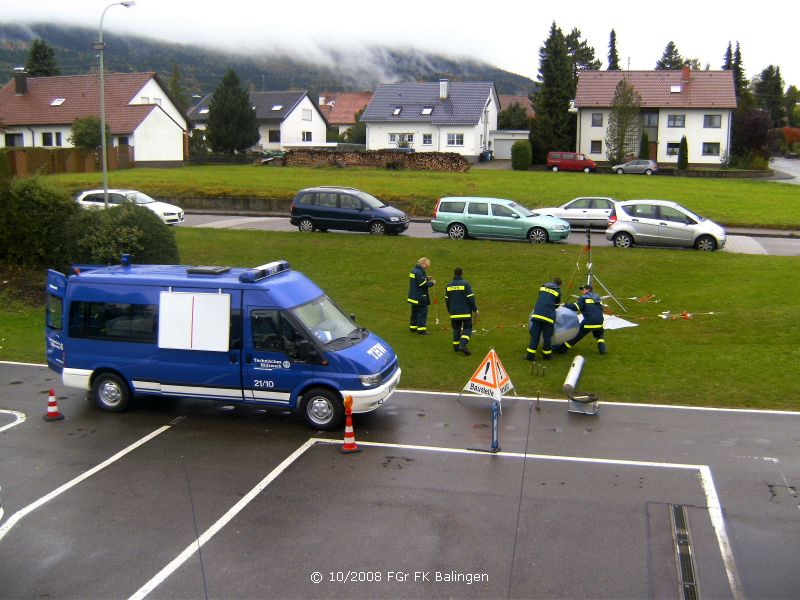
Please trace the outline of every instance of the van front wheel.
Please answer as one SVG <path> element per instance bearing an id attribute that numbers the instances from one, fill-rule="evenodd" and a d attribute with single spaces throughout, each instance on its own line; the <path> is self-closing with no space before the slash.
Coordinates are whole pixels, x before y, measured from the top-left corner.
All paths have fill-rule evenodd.
<path id="1" fill-rule="evenodd" d="M 122 412 L 127 408 L 130 398 L 130 391 L 125 381 L 120 377 L 113 373 L 103 373 L 95 378 L 92 387 L 93 398 L 97 406 L 103 410 L 113 412 Z"/>
<path id="2" fill-rule="evenodd" d="M 339 397 L 330 391 L 320 388 L 316 388 L 306 392 L 303 396 L 301 404 L 301 410 L 304 418 L 308 426 L 315 430 L 330 431 L 338 429 L 342 422 L 344 415 L 343 403 Z"/>

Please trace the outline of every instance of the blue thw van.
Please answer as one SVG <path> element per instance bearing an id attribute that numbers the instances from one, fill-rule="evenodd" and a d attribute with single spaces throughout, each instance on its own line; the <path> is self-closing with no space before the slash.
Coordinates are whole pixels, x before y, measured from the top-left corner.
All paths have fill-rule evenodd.
<path id="1" fill-rule="evenodd" d="M 352 396 L 354 413 L 369 412 L 381 406 L 394 391 L 402 374 L 396 355 L 386 342 L 353 322 L 316 284 L 281 260 L 250 269 L 211 266 L 137 265 L 124 256 L 121 266 L 74 266 L 70 277 L 50 269 L 47 284 L 46 332 L 48 366 L 61 375 L 65 386 L 89 390 L 97 405 L 107 411 L 123 411 L 133 395 L 175 396 L 286 407 L 299 410 L 310 427 L 320 430 L 338 429 L 344 416 L 343 397 Z"/>

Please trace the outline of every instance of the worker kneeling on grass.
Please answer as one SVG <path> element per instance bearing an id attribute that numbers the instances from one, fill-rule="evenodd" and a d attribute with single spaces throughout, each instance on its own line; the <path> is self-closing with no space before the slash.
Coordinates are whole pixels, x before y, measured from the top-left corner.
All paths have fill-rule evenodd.
<path id="1" fill-rule="evenodd" d="M 600 354 L 605 354 L 607 349 L 604 337 L 604 316 L 601 297 L 593 291 L 593 286 L 588 283 L 580 287 L 581 295 L 577 302 L 565 304 L 565 307 L 584 315 L 579 331 L 576 336 L 559 347 L 558 351 L 565 352 L 570 349 L 587 334 L 592 333 L 597 342 L 597 347 Z"/>
<path id="2" fill-rule="evenodd" d="M 463 270 L 460 266 L 454 269 L 454 280 L 446 286 L 445 301 L 450 316 L 453 333 L 453 350 L 468 355 L 472 354 L 468 348 L 473 326 L 473 313 L 477 315 L 478 311 L 474 293 L 469 282 L 463 279 Z"/>

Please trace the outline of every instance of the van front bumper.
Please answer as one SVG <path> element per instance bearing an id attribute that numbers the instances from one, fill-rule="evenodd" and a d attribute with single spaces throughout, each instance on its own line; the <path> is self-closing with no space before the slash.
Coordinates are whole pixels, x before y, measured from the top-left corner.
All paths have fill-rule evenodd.
<path id="1" fill-rule="evenodd" d="M 373 411 L 380 407 L 394 392 L 399 382 L 401 375 L 401 370 L 399 366 L 390 379 L 378 387 L 365 390 L 349 391 L 351 390 L 340 390 L 342 397 L 351 396 L 353 401 L 352 410 L 353 413 L 364 413 Z"/>

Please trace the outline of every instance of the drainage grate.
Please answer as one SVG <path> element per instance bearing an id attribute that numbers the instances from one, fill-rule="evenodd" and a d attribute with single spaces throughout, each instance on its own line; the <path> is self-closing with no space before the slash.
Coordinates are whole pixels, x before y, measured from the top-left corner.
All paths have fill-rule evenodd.
<path id="1" fill-rule="evenodd" d="M 685 600 L 699 600 L 700 596 L 695 573 L 688 522 L 685 507 L 681 505 L 670 505 L 675 544 L 676 558 L 681 596 Z"/>

